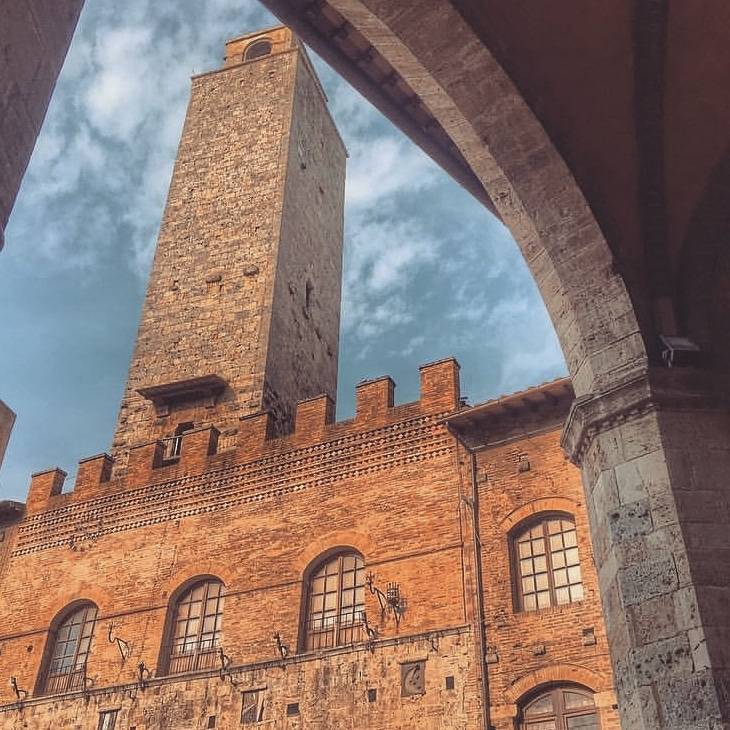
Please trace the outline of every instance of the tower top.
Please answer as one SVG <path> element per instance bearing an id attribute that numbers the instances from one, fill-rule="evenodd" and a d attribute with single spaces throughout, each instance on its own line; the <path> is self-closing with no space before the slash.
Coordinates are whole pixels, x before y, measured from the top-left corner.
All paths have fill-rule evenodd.
<path id="1" fill-rule="evenodd" d="M 227 41 L 225 45 L 225 67 L 231 66 L 288 51 L 297 47 L 297 41 L 291 30 L 284 26 L 277 26 L 271 28 L 243 35 Z"/>

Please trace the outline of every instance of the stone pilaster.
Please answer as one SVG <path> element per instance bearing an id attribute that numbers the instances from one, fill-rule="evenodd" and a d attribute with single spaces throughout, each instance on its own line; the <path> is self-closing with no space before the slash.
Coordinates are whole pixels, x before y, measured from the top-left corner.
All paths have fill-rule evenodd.
<path id="1" fill-rule="evenodd" d="M 623 727 L 633 729 L 644 728 L 681 729 L 726 727 L 730 645 L 730 497 L 726 486 L 730 467 L 730 414 L 725 390 L 697 370 L 652 370 L 607 392 L 585 396 L 574 401 L 563 435 L 563 446 L 582 471 L 605 618 L 614 668 Z"/>

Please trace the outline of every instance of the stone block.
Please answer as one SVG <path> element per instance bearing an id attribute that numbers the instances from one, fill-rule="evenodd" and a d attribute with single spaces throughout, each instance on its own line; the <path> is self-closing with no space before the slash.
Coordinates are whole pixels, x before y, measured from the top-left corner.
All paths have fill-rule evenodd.
<path id="1" fill-rule="evenodd" d="M 654 560 L 620 569 L 618 575 L 622 599 L 625 606 L 632 606 L 660 595 L 672 593 L 678 586 L 678 579 L 676 566 L 672 558 L 668 557 Z"/>
<path id="2" fill-rule="evenodd" d="M 632 650 L 630 656 L 636 680 L 639 685 L 662 685 L 670 675 L 690 676 L 694 670 L 691 649 L 687 636 L 681 635 L 656 641 Z"/>
<path id="3" fill-rule="evenodd" d="M 653 530 L 652 516 L 647 499 L 622 505 L 610 511 L 607 516 L 612 542 L 621 542 L 632 539 L 640 535 L 645 535 Z"/>

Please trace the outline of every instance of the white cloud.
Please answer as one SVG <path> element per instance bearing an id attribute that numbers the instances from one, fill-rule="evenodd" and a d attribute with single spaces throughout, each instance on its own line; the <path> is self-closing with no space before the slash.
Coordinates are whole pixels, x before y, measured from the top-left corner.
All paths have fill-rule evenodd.
<path id="1" fill-rule="evenodd" d="M 149 114 L 157 111 L 158 105 L 148 103 L 159 93 L 161 84 L 154 82 L 158 74 L 151 74 L 151 66 L 156 53 L 149 54 L 154 48 L 154 36 L 151 28 L 127 26 L 97 35 L 94 50 L 94 60 L 95 72 L 88 85 L 84 96 L 85 108 L 89 119 L 100 133 L 127 141 Z"/>
<path id="2" fill-rule="evenodd" d="M 401 137 L 394 134 L 348 143 L 350 158 L 347 171 L 346 202 L 350 207 L 363 208 L 376 205 L 381 199 L 392 198 L 395 194 L 408 190 L 410 194 L 431 186 L 436 180 L 438 173 L 434 163 L 416 147 Z"/>

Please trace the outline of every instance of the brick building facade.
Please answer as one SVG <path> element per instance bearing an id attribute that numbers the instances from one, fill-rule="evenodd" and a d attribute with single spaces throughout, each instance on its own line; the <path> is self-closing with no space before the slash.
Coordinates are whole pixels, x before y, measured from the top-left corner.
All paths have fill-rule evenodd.
<path id="1" fill-rule="evenodd" d="M 613 681 L 579 473 L 560 451 L 560 432 L 574 394 L 566 380 L 476 406 L 462 405 L 458 365 L 452 358 L 422 366 L 420 400 L 394 406 L 394 383 L 386 377 L 359 384 L 353 420 L 333 422 L 339 316 L 345 150 L 327 111 L 325 97 L 302 47 L 287 29 L 280 28 L 230 41 L 222 70 L 196 77 L 112 452 L 82 460 L 72 491 L 63 492 L 65 474 L 57 468 L 33 475 L 25 509 L 3 502 L 0 518 L 0 677 L 0 728 L 177 729 L 259 727 L 294 728 L 618 728 Z"/>

